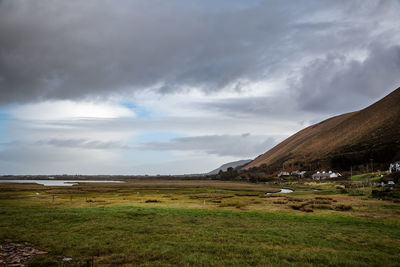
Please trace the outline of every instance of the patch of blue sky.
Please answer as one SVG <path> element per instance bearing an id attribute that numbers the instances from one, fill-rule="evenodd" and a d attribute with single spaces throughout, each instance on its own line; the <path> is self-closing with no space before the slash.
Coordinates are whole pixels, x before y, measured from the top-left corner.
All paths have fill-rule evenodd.
<path id="1" fill-rule="evenodd" d="M 139 118 L 147 118 L 151 117 L 151 112 L 146 109 L 143 107 L 136 105 L 132 103 L 124 102 L 123 102 L 119 104 L 133 111 L 138 117 Z"/>
<path id="2" fill-rule="evenodd" d="M 143 143 L 155 141 L 165 141 L 176 138 L 188 136 L 186 135 L 181 133 L 173 132 L 159 132 L 155 131 L 157 132 L 147 132 L 142 134 L 138 136 L 136 136 L 135 141 L 137 143 Z"/>
<path id="3" fill-rule="evenodd" d="M 0 120 L 4 119 L 8 119 L 11 118 L 11 115 L 6 113 L 0 113 Z"/>

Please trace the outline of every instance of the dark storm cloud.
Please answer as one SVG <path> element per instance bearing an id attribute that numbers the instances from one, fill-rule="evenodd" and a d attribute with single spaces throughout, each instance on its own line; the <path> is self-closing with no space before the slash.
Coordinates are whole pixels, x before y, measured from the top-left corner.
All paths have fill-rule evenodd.
<path id="1" fill-rule="evenodd" d="M 10 0 L 4 2 L 0 8 L 0 101 L 22 101 L 35 99 L 60 98 L 75 98 L 88 95 L 97 95 L 117 93 L 123 91 L 132 91 L 151 86 L 165 93 L 194 86 L 209 90 L 214 90 L 228 85 L 241 77 L 256 79 L 260 78 L 265 70 L 264 62 L 269 50 L 275 50 L 273 44 L 280 40 L 280 33 L 287 24 L 283 19 L 279 24 L 274 24 L 282 16 L 294 16 L 294 10 L 285 10 L 285 4 L 269 6 L 263 4 L 237 7 L 224 1 L 214 7 L 214 1 L 205 1 L 201 6 L 210 6 L 211 13 L 185 1 L 161 1 L 157 0 L 145 1 L 52 1 L 46 0 L 36 1 Z"/>
<path id="2" fill-rule="evenodd" d="M 289 95 L 282 93 L 276 96 L 272 96 L 264 97 L 260 96 L 233 98 L 218 99 L 211 102 L 199 103 L 198 106 L 202 109 L 215 111 L 231 117 L 248 119 L 249 118 L 262 118 L 269 117 L 270 119 L 274 118 L 287 119 L 296 117 L 295 111 L 298 107 L 295 102 L 293 102 Z"/>
<path id="3" fill-rule="evenodd" d="M 353 100 L 361 102 L 365 94 L 370 98 L 383 95 L 372 90 L 389 90 L 397 81 L 396 46 L 399 42 L 399 2 L 388 0 L 321 1 L 313 0 L 299 2 L 287 1 L 186 1 L 180 0 L 118 1 L 102 0 L 98 1 L 4 0 L 0 6 L 0 103 L 19 102 L 52 99 L 80 99 L 84 97 L 98 97 L 133 93 L 139 90 L 154 90 L 161 94 L 187 91 L 194 87 L 209 92 L 230 88 L 239 91 L 243 88 L 242 81 L 249 82 L 286 77 L 291 81 L 293 100 L 307 110 L 322 110 L 327 99 L 334 101 L 336 109 L 347 108 Z M 244 113 L 269 112 L 268 108 L 262 108 L 259 100 L 251 109 L 239 103 L 218 104 L 220 109 L 241 105 Z M 365 63 L 348 59 L 348 55 L 365 49 L 370 55 Z M 339 95 L 333 92 L 350 92 L 347 103 L 337 103 Z"/>
<path id="4" fill-rule="evenodd" d="M 182 151 L 199 151 L 211 154 L 222 156 L 247 157 L 254 157 L 264 152 L 272 147 L 276 144 L 275 140 L 273 138 L 265 136 L 253 136 L 249 134 L 243 134 L 241 135 L 218 135 L 200 136 L 175 138 L 165 142 L 157 141 L 145 143 L 138 147 L 139 149 L 146 150 L 159 150 Z"/>
<path id="5" fill-rule="evenodd" d="M 334 54 L 329 54 L 325 58 L 312 61 L 302 71 L 302 79 L 296 84 L 292 88 L 297 96 L 298 103 L 303 109 L 313 111 L 348 111 L 360 108 L 365 107 L 366 103 L 377 100 L 400 86 L 400 46 L 396 45 L 395 46 L 385 47 L 381 45 L 375 45 L 370 49 L 370 53 L 364 61 L 349 59 L 342 55 Z"/>

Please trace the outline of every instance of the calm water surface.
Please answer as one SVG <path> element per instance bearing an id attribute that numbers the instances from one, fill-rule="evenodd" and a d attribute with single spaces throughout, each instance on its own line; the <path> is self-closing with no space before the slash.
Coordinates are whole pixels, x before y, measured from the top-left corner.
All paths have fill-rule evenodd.
<path id="1" fill-rule="evenodd" d="M 0 183 L 33 183 L 40 184 L 46 186 L 71 186 L 75 185 L 79 183 L 123 183 L 123 181 L 115 181 L 95 180 L 0 180 Z"/>
<path id="2" fill-rule="evenodd" d="M 291 193 L 294 191 L 290 189 L 286 189 L 282 188 L 279 192 L 273 193 L 266 193 L 267 195 L 271 194 L 282 193 Z"/>

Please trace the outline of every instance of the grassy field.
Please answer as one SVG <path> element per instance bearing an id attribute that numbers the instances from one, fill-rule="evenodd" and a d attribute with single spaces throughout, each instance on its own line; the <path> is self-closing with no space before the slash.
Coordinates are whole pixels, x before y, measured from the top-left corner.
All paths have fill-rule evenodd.
<path id="1" fill-rule="evenodd" d="M 387 172 L 378 172 L 366 173 L 357 175 L 353 175 L 351 178 L 352 180 L 357 181 L 377 181 L 381 178 L 381 174 L 387 175 L 389 172 L 385 171 Z"/>
<path id="2" fill-rule="evenodd" d="M 31 184 L 0 184 L 0 240 L 10 239 L 17 242 L 30 242 L 36 247 L 49 252 L 48 258 L 72 257 L 75 265 L 83 264 L 88 260 L 93 261 L 96 266 L 286 266 L 337 266 L 400 266 L 400 204 L 369 198 L 368 188 L 364 188 L 363 194 L 352 195 L 337 188 L 335 183 L 321 183 L 270 185 L 209 181 L 134 181 L 123 184 L 83 184 L 71 187 L 45 187 Z M 295 192 L 288 194 L 264 194 L 268 192 L 278 192 L 280 188 L 292 188 Z"/>

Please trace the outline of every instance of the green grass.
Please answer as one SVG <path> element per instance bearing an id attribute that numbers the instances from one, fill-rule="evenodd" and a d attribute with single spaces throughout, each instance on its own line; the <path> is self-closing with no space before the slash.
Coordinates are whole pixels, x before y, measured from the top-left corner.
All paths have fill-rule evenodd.
<path id="1" fill-rule="evenodd" d="M 225 265 L 235 266 L 254 265 L 262 266 L 271 265 L 347 265 L 354 266 L 380 264 L 395 266 L 400 260 L 400 225 L 376 220 L 369 220 L 339 215 L 308 215 L 277 212 L 209 211 L 211 210 L 129 207 L 43 208 L 28 209 L 20 207 L 0 207 L 0 238 L 10 238 L 14 240 L 28 241 L 56 255 L 61 255 L 83 260 L 94 256 L 96 264 L 108 264 L 117 263 L 122 264 L 167 266 L 172 265 L 192 266 Z"/>
<path id="2" fill-rule="evenodd" d="M 393 219 L 376 218 L 363 218 L 357 215 L 357 211 L 343 212 L 321 210 L 311 214 L 298 211 L 285 210 L 283 205 L 272 204 L 282 197 L 264 198 L 258 197 L 246 191 L 215 190 L 211 188 L 192 188 L 168 190 L 177 200 L 169 202 L 165 190 L 146 190 L 134 188 L 131 193 L 91 192 L 89 197 L 100 201 L 92 203 L 85 201 L 87 195 L 74 195 L 73 201 L 69 202 L 71 188 L 59 194 L 54 202 L 45 192 L 41 192 L 41 198 L 32 198 L 33 192 L 10 191 L 0 192 L 0 240 L 9 239 L 21 242 L 30 242 L 36 247 L 49 252 L 54 257 L 60 256 L 71 257 L 77 262 L 83 263 L 88 259 L 93 259 L 96 266 L 122 265 L 129 266 L 372 266 L 400 266 L 400 221 L 392 216 L 399 213 L 398 206 L 387 202 L 382 202 L 376 212 L 386 211 Z M 232 196 L 233 192 L 241 195 L 220 199 L 221 203 L 211 203 L 204 207 L 201 206 L 206 196 L 214 198 L 224 194 Z M 161 199 L 163 203 L 148 203 L 140 202 L 142 198 Z M 114 199 L 120 197 L 119 201 L 105 206 L 105 199 Z M 252 210 L 252 206 L 265 210 Z M 283 210 L 272 210 L 274 206 Z M 351 197 L 356 202 L 359 198 Z M 136 191 L 141 192 L 138 198 Z M 299 197 L 305 197 L 302 193 Z"/>
<path id="3" fill-rule="evenodd" d="M 355 181 L 359 180 L 363 180 L 373 177 L 373 174 L 367 173 L 364 174 L 354 175 L 351 177 L 351 180 L 355 180 Z"/>
<path id="4" fill-rule="evenodd" d="M 371 173 L 367 173 L 355 175 L 354 174 L 351 178 L 351 180 L 356 181 L 361 181 L 370 179 L 368 180 L 370 181 L 377 181 L 381 178 L 380 176 L 381 174 L 385 174 L 388 172 L 373 172 Z"/>

